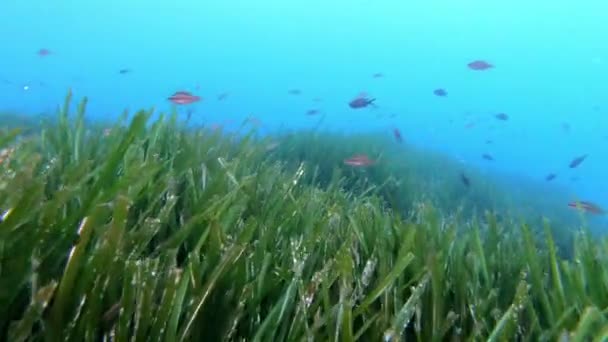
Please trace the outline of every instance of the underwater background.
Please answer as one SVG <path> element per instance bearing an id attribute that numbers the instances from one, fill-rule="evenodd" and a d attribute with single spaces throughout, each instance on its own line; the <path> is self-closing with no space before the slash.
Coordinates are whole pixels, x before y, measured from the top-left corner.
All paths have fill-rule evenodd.
<path id="1" fill-rule="evenodd" d="M 179 113 L 193 125 L 221 125 L 227 130 L 236 130 L 243 121 L 255 117 L 262 134 L 313 129 L 349 133 L 381 133 L 392 139 L 396 128 L 406 142 L 432 153 L 440 153 L 537 201 L 557 203 L 553 208 L 577 216 L 567 203 L 582 199 L 605 207 L 608 203 L 607 166 L 608 137 L 607 98 L 608 60 L 608 25 L 604 17 L 608 6 L 602 1 L 567 2 L 563 1 L 429 1 L 412 3 L 401 1 L 113 1 L 5 1 L 0 4 L 0 111 L 41 115 L 54 113 L 70 88 L 76 97 L 88 96 L 87 117 L 93 120 L 117 119 L 123 111 L 154 107 L 159 112 L 176 108 L 167 98 L 179 90 L 200 96 L 200 101 L 179 107 Z M 347 104 L 363 91 L 375 100 L 372 106 L 354 109 Z M 607 227 L 604 216 L 589 216 L 597 232 Z M 493 66 L 483 71 L 467 66 L 473 61 L 485 61 Z M 574 158 L 588 155 L 578 167 L 568 167 Z M 556 179 L 545 180 L 552 173 Z"/>

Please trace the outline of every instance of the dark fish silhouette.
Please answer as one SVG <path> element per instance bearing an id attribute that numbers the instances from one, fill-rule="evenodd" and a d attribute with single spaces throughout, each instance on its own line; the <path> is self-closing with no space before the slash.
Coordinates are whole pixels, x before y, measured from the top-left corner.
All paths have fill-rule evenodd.
<path id="1" fill-rule="evenodd" d="M 300 89 L 292 89 L 287 92 L 291 95 L 300 95 L 302 93 Z"/>
<path id="2" fill-rule="evenodd" d="M 43 57 L 47 56 L 51 54 L 51 52 L 50 50 L 45 48 L 42 48 L 38 50 L 37 54 L 42 57 Z"/>
<path id="3" fill-rule="evenodd" d="M 442 88 L 438 88 L 433 91 L 434 95 L 441 97 L 445 97 L 447 96 L 447 92 L 446 90 Z"/>
<path id="4" fill-rule="evenodd" d="M 494 161 L 494 159 L 492 155 L 485 153 L 487 154 L 483 154 L 482 157 L 484 159 L 490 161 Z"/>
<path id="5" fill-rule="evenodd" d="M 494 67 L 493 65 L 485 61 L 481 60 L 477 60 L 469 63 L 467 65 L 470 69 L 475 70 L 481 71 L 489 69 Z"/>
<path id="6" fill-rule="evenodd" d="M 495 118 L 499 120 L 506 121 L 510 118 L 509 117 L 507 114 L 503 113 L 499 113 L 495 115 Z"/>
<path id="7" fill-rule="evenodd" d="M 372 104 L 376 100 L 373 98 L 369 98 L 360 95 L 348 103 L 349 107 L 356 109 L 364 108 Z"/>
<path id="8" fill-rule="evenodd" d="M 124 68 L 126 69 L 121 69 L 120 68 L 119 73 L 125 75 L 123 74 L 131 73 L 132 70 L 128 68 Z"/>
<path id="9" fill-rule="evenodd" d="M 470 181 L 468 177 L 462 172 L 461 171 L 460 178 L 461 180 L 464 185 L 468 188 L 470 185 Z"/>
<path id="10" fill-rule="evenodd" d="M 571 168 L 575 168 L 581 164 L 586 158 L 588 155 L 586 154 L 575 158 L 570 162 L 569 167 Z"/>
<path id="11" fill-rule="evenodd" d="M 394 128 L 393 130 L 393 134 L 397 142 L 401 143 L 403 140 L 400 130 L 398 128 Z"/>
<path id="12" fill-rule="evenodd" d="M 545 178 L 546 181 L 551 181 L 556 178 L 556 174 L 552 173 L 548 174 Z"/>

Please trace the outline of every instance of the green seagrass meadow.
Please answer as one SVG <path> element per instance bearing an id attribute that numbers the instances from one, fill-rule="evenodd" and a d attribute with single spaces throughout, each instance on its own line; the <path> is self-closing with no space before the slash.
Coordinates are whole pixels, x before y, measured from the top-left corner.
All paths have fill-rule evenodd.
<path id="1" fill-rule="evenodd" d="M 126 115 L 111 126 L 85 120 L 86 98 L 80 102 L 75 113 L 69 113 L 71 93 L 56 118 L 33 123 L 19 122 L 10 116 L 1 116 L 0 148 L 9 151 L 0 168 L 0 341 L 503 341 L 608 341 L 608 241 L 589 232 L 586 216 L 550 202 L 536 203 L 526 195 L 509 195 L 496 182 L 447 159 L 377 135 L 345 135 L 308 131 L 261 138 L 253 130 L 240 134 L 187 126 L 174 114 L 152 119 L 152 110 Z M 342 162 L 355 153 L 365 153 L 378 162 L 366 168 L 354 168 Z M 468 188 L 458 178 L 463 171 L 472 179 Z"/>

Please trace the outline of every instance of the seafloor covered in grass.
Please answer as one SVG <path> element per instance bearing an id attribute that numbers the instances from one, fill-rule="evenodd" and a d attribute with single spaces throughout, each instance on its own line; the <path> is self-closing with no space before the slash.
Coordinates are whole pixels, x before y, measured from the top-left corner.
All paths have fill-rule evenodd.
<path id="1" fill-rule="evenodd" d="M 0 223 L 0 340 L 128 341 L 311 340 L 417 341 L 514 340 L 546 341 L 560 339 L 604 341 L 608 336 L 608 242 L 591 237 L 576 214 L 555 214 L 542 218 L 542 211 L 557 213 L 551 203 L 525 203 L 527 196 L 509 194 L 471 169 L 472 186 L 468 189 L 457 179 L 462 166 L 407 146 L 393 146 L 374 136 L 351 137 L 311 132 L 268 138 L 181 127 L 174 116 L 148 123 L 150 112 L 140 111 L 128 122 L 119 122 L 110 128 L 84 122 L 84 101 L 74 115 L 67 114 L 69 97 L 57 120 L 20 134 L 6 127 L 0 135 L 0 148 L 9 149 L 0 166 L 0 208 L 4 214 Z M 341 163 L 353 153 L 367 153 L 379 161 L 372 167 L 357 170 Z"/>

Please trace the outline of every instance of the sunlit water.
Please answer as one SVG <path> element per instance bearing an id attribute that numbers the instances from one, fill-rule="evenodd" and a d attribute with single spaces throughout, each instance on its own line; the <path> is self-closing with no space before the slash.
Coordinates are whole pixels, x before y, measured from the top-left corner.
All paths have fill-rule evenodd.
<path id="1" fill-rule="evenodd" d="M 324 114 L 323 129 L 348 132 L 375 131 L 390 135 L 393 128 L 400 128 L 405 140 L 421 147 L 444 152 L 470 166 L 538 181 L 544 187 L 565 187 L 564 211 L 569 200 L 586 199 L 608 207 L 607 165 L 608 147 L 608 20 L 608 5 L 603 1 L 420 1 L 292 0 L 288 1 L 98 0 L 79 1 L 7 0 L 0 2 L 0 109 L 34 114 L 54 111 L 70 87 L 77 97 L 89 96 L 89 118 L 116 118 L 125 109 L 154 108 L 164 112 L 173 106 L 166 98 L 178 90 L 188 90 L 204 99 L 190 106 L 193 123 L 238 125 L 249 116 L 259 119 L 265 132 L 286 128 L 303 129 L 315 127 Z M 350 109 L 346 103 L 362 91 L 375 98 L 378 108 Z M 481 58 L 496 67 L 483 71 L 470 70 L 466 64 Z M 590 155 L 577 169 L 567 167 L 572 158 L 584 154 Z M 490 153 L 497 159 L 491 163 L 480 158 L 482 153 Z M 508 113 L 509 121 L 496 120 L 495 113 Z M 558 174 L 555 180 L 547 184 L 544 179 L 549 172 Z M 432 93 L 438 87 L 448 91 L 444 98 Z M 311 109 L 319 110 L 321 115 L 305 115 Z M 49 55 L 40 56 L 39 49 L 48 49 Z M 293 89 L 301 90 L 297 96 L 288 92 Z M 226 93 L 227 97 L 220 101 L 217 96 Z"/>

